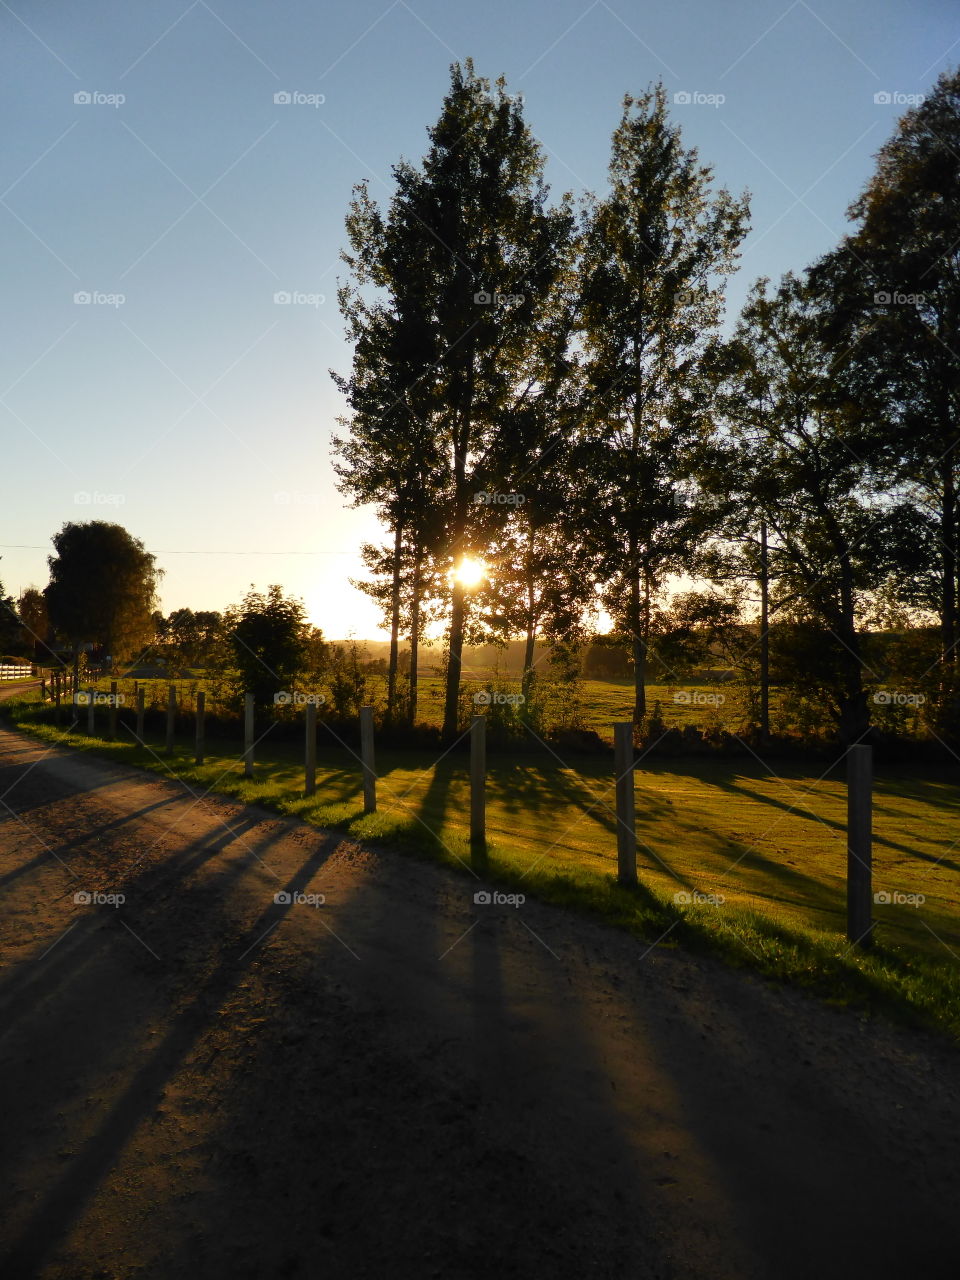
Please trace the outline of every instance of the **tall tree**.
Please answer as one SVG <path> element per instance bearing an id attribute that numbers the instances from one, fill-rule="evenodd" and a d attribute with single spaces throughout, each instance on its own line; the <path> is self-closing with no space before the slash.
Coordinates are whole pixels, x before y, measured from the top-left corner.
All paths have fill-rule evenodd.
<path id="1" fill-rule="evenodd" d="M 420 629 L 417 622 L 422 598 L 421 566 L 442 522 L 435 513 L 444 483 L 444 467 L 438 452 L 438 436 L 431 421 L 421 359 L 431 340 L 422 315 L 395 294 L 385 302 L 369 300 L 358 287 L 379 279 L 363 214 L 371 212 L 366 195 L 358 192 L 346 222 L 354 254 L 343 254 L 358 284 L 339 288 L 340 304 L 354 348 L 353 368 L 349 379 L 330 371 L 351 409 L 350 419 L 339 419 L 350 435 L 332 439 L 340 491 L 353 499 L 354 505 L 374 503 L 381 522 L 392 534 L 390 545 L 382 551 L 368 545 L 363 550 L 366 569 L 373 574 L 368 591 L 383 606 L 390 633 L 387 702 L 387 720 L 395 719 L 399 710 L 397 687 L 400 631 L 405 597 L 413 596 L 408 633 L 415 672 Z M 416 686 L 414 682 L 407 710 L 408 719 L 416 716 Z M 419 269 L 416 263 L 407 262 L 402 273 L 410 280 Z"/>
<path id="2" fill-rule="evenodd" d="M 960 262 L 960 70 L 942 74 L 930 96 L 900 119 L 895 135 L 879 150 L 876 172 L 848 213 L 857 229 L 813 270 L 813 282 L 830 304 L 829 334 L 842 358 L 835 373 L 855 401 L 872 400 L 877 414 L 870 452 L 884 467 L 888 482 L 912 502 L 928 565 L 904 564 L 901 576 L 912 580 L 938 578 L 930 604 L 940 616 L 943 680 L 948 689 L 957 685 L 960 570 Z"/>
<path id="3" fill-rule="evenodd" d="M 392 314 L 413 338 L 407 349 L 414 367 L 405 370 L 417 418 L 429 423 L 436 444 L 431 455 L 442 463 L 443 479 L 434 486 L 443 499 L 442 553 L 449 573 L 450 615 L 443 728 L 447 737 L 457 732 L 463 645 L 469 605 L 469 585 L 464 563 L 480 553 L 474 470 L 500 435 L 510 430 L 511 414 L 523 392 L 538 325 L 550 309 L 551 292 L 562 268 L 573 224 L 568 206 L 548 210 L 543 154 L 523 120 L 521 103 L 507 95 L 501 79 L 494 94 L 468 61 L 451 69 L 451 85 L 436 125 L 429 130 L 430 149 L 419 167 L 403 162 L 393 168 L 396 190 L 385 218 L 363 187 L 353 203 L 349 223 L 351 242 L 367 279 L 386 292 Z"/>
<path id="4" fill-rule="evenodd" d="M 734 445 L 725 485 L 744 507 L 741 525 L 766 525 L 768 573 L 773 585 L 770 610 L 791 621 L 797 637 L 816 637 L 811 652 L 818 652 L 818 673 L 806 670 L 807 689 L 818 684 L 846 744 L 860 740 L 869 726 L 861 622 L 872 594 L 885 578 L 904 512 L 881 492 L 868 460 L 869 427 L 835 383 L 835 355 L 823 340 L 823 320 L 809 284 L 788 274 L 772 294 L 763 279 L 753 288 L 728 349 L 733 374 L 717 401 Z"/>
<path id="5" fill-rule="evenodd" d="M 98 521 L 67 524 L 51 539 L 56 553 L 48 558 L 50 582 L 43 592 L 54 629 L 71 643 L 75 656 L 75 677 L 80 646 L 87 644 L 99 646 L 115 660 L 129 657 L 150 641 L 155 631 L 152 616 L 160 573 L 153 555 L 120 525 Z"/>
<path id="6" fill-rule="evenodd" d="M 618 628 L 632 636 L 635 694 L 633 718 L 638 725 L 646 713 L 645 680 L 654 610 L 668 574 L 684 571 L 716 517 L 694 480 L 711 427 L 703 358 L 722 313 L 724 277 L 732 272 L 747 225 L 747 198 L 733 199 L 725 189 L 712 189 L 712 170 L 699 164 L 696 151 L 683 149 L 679 129 L 669 123 L 664 88 L 659 85 L 639 97 L 626 96 L 621 121 L 613 136 L 609 192 L 589 213 L 582 260 L 582 337 L 585 353 L 584 442 L 578 472 L 585 477 L 585 511 L 606 607 Z"/>

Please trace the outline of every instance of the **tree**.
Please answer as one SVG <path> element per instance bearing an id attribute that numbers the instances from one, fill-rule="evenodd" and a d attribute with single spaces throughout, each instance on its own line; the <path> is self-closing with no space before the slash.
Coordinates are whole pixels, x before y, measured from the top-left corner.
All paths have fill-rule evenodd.
<path id="1" fill-rule="evenodd" d="M 367 544 L 361 551 L 372 581 L 358 586 L 381 604 L 391 634 L 388 667 L 387 720 L 393 720 L 399 711 L 397 687 L 400 630 L 405 596 L 414 677 L 407 706 L 407 717 L 412 724 L 416 711 L 416 658 L 420 634 L 419 615 L 422 596 L 422 566 L 429 547 L 435 544 L 441 523 L 434 510 L 443 485 L 444 469 L 437 451 L 438 437 L 426 414 L 419 361 L 428 338 L 423 328 L 423 318 L 401 298 L 391 297 L 389 305 L 368 301 L 358 289 L 343 285 L 339 291 L 340 306 L 354 344 L 353 370 L 349 379 L 330 372 L 349 404 L 353 416 L 339 421 L 349 428 L 349 437 L 332 439 L 340 490 L 353 498 L 353 504 L 375 503 L 381 521 L 393 535 L 391 545 L 383 550 Z M 371 211 L 364 191 L 353 202 L 346 224 L 355 255 L 342 254 L 358 282 L 367 283 L 379 275 L 370 259 L 372 245 L 364 215 Z M 396 273 L 409 281 L 418 268 L 408 262 Z"/>
<path id="2" fill-rule="evenodd" d="M 227 609 L 224 621 L 224 629 L 228 650 L 237 674 L 234 690 L 237 699 L 244 693 L 253 693 L 256 706 L 274 705 L 276 695 L 290 691 L 317 641 L 317 633 L 307 624 L 305 606 L 301 600 L 284 596 L 281 586 L 274 584 L 263 594 L 252 585 L 239 607 Z"/>
<path id="3" fill-rule="evenodd" d="M 80 646 L 87 644 L 100 647 L 115 660 L 130 657 L 153 638 L 154 629 L 152 617 L 160 571 L 156 568 L 155 557 L 146 551 L 143 544 L 118 524 L 96 521 L 85 523 L 68 523 L 52 538 L 55 554 L 49 557 L 50 582 L 43 592 L 53 628 L 73 646 L 76 672 Z"/>
<path id="4" fill-rule="evenodd" d="M 579 428 L 580 368 L 573 347 L 578 299 L 575 263 L 573 256 L 554 284 L 549 304 L 534 335 L 526 385 L 513 411 L 510 431 L 498 435 L 475 472 L 482 489 L 475 497 L 489 578 L 483 599 L 485 624 L 500 644 L 519 634 L 523 638 L 522 693 L 528 704 L 535 677 L 534 654 L 538 638 L 569 646 L 585 639 L 584 619 L 596 602 L 583 533 L 585 522 L 581 507 L 573 444 Z"/>
<path id="5" fill-rule="evenodd" d="M 601 599 L 618 629 L 633 637 L 634 723 L 639 724 L 646 713 L 645 678 L 654 612 L 668 575 L 689 569 L 698 546 L 717 522 L 718 512 L 694 480 L 711 434 L 710 408 L 703 361 L 722 312 L 723 280 L 733 269 L 747 222 L 747 201 L 711 188 L 712 170 L 699 164 L 696 151 L 682 149 L 679 129 L 668 122 L 664 88 L 660 85 L 639 97 L 626 96 L 621 121 L 613 136 L 609 194 L 589 210 L 581 267 L 581 304 L 585 386 L 584 431 L 576 472 L 585 479 L 583 521 L 590 534 L 591 558 L 603 589 Z"/>
<path id="6" fill-rule="evenodd" d="M 213 652 L 218 641 L 223 619 L 219 612 L 203 610 L 195 612 L 187 607 L 175 610 L 164 620 L 163 629 L 165 644 L 173 649 L 175 658 L 181 665 L 190 667 L 204 665 Z"/>
<path id="7" fill-rule="evenodd" d="M 494 94 L 469 62 L 451 69 L 451 87 L 436 125 L 429 132 L 431 146 L 419 168 L 404 162 L 394 167 L 396 189 L 386 218 L 360 187 L 348 223 L 359 276 L 385 292 L 394 323 L 385 332 L 403 337 L 403 381 L 410 392 L 412 419 L 428 425 L 434 442 L 427 459 L 443 470 L 430 484 L 443 518 L 435 554 L 446 562 L 450 607 L 443 731 L 448 737 L 457 731 L 462 654 L 469 609 L 469 585 L 462 566 L 472 556 L 479 555 L 475 470 L 499 437 L 510 430 L 513 412 L 523 394 L 537 329 L 550 309 L 550 297 L 568 249 L 573 220 L 568 207 L 547 209 L 543 154 L 523 120 L 521 104 L 509 98 L 501 79 Z"/>
<path id="8" fill-rule="evenodd" d="M 772 296 L 764 279 L 753 288 L 728 350 L 731 375 L 717 402 L 729 429 L 732 446 L 725 485 L 743 507 L 742 525 L 764 522 L 770 532 L 769 573 L 774 585 L 771 608 L 792 624 L 794 640 L 817 654 L 816 670 L 797 664 L 793 674 L 827 699 L 845 745 L 859 741 L 869 728 L 861 622 L 871 596 L 887 574 L 903 511 L 883 498 L 868 464 L 863 432 L 870 430 L 836 386 L 833 354 L 823 340 L 823 321 L 810 285 L 788 274 Z"/>
<path id="9" fill-rule="evenodd" d="M 2 583 L 0 583 L 0 656 L 10 654 L 13 649 L 19 647 L 22 641 L 22 626 L 13 599 L 5 594 Z"/>
<path id="10" fill-rule="evenodd" d="M 815 268 L 811 278 L 828 305 L 828 334 L 843 359 L 837 361 L 836 378 L 853 400 L 874 404 L 875 420 L 870 453 L 883 468 L 888 484 L 912 503 L 919 542 L 908 540 L 909 561 L 901 567 L 900 579 L 934 588 L 925 601 L 940 614 L 941 660 L 945 685 L 955 686 L 960 624 L 958 613 L 960 557 L 960 265 L 960 70 L 940 76 L 932 95 L 901 118 L 895 135 L 879 151 L 876 172 L 848 213 L 857 229 Z"/>
<path id="11" fill-rule="evenodd" d="M 17 609 L 26 637 L 26 642 L 29 646 L 35 660 L 49 662 L 54 656 L 48 642 L 52 640 L 50 621 L 46 600 L 40 589 L 31 585 L 22 591 Z"/>

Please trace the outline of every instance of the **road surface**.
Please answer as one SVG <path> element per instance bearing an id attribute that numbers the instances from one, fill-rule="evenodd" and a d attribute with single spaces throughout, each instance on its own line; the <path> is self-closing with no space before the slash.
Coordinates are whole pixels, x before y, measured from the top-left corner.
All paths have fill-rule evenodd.
<path id="1" fill-rule="evenodd" d="M 224 799 L 195 797 L 183 785 L 0 731 L 0 878 L 4 894 L 0 986 L 4 1127 L 0 1172 L 5 1190 L 0 1275 L 60 1280 L 273 1277 L 390 1280 L 431 1277 L 608 1277 L 618 1280 L 807 1280 L 959 1275 L 960 1109 L 956 1051 L 936 1040 L 872 1022 L 662 945 L 651 946 L 541 903 L 475 905 L 476 880 L 388 851 L 376 851 Z"/>

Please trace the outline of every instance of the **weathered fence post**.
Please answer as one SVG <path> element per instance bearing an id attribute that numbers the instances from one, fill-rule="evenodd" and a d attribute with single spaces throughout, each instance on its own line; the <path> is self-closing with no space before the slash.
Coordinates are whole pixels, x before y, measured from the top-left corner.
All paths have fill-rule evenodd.
<path id="1" fill-rule="evenodd" d="M 61 723 L 61 686 L 59 673 L 55 673 L 53 689 L 55 726 L 60 727 Z"/>
<path id="2" fill-rule="evenodd" d="M 376 779 L 374 753 L 374 738 L 373 707 L 364 705 L 360 710 L 361 756 L 363 771 L 363 787 L 364 813 L 374 813 L 377 807 L 376 794 Z"/>
<path id="3" fill-rule="evenodd" d="M 847 939 L 861 948 L 870 947 L 872 938 L 872 748 L 858 744 L 847 749 L 847 812 Z"/>
<path id="4" fill-rule="evenodd" d="M 205 691 L 199 690 L 196 696 L 196 729 L 195 764 L 200 765 L 204 764 L 205 744 Z"/>
<path id="5" fill-rule="evenodd" d="M 117 681 L 113 679 L 110 683 L 110 702 L 108 714 L 108 740 L 112 741 L 116 739 L 117 717 Z"/>
<path id="6" fill-rule="evenodd" d="M 47 683 L 45 679 L 41 679 L 41 702 L 47 702 Z"/>
<path id="7" fill-rule="evenodd" d="M 244 698 L 244 777 L 253 779 L 254 773 L 254 718 L 255 702 L 253 693 L 245 693 Z"/>
<path id="8" fill-rule="evenodd" d="M 637 884 L 635 817 L 634 786 L 633 727 L 632 722 L 614 724 L 616 804 L 618 863 L 618 883 L 626 885 Z"/>
<path id="9" fill-rule="evenodd" d="M 96 690 L 91 686 L 87 691 L 88 702 L 87 719 L 87 729 L 90 736 L 95 735 L 95 698 Z"/>
<path id="10" fill-rule="evenodd" d="M 177 708 L 176 689 L 172 682 L 168 687 L 168 692 L 166 722 L 166 736 L 165 751 L 167 755 L 172 754 L 174 749 L 174 740 L 175 718 Z"/>
<path id="11" fill-rule="evenodd" d="M 316 789 L 316 738 L 317 708 L 315 702 L 307 702 L 305 718 L 305 796 L 310 796 L 314 794 Z"/>
<path id="12" fill-rule="evenodd" d="M 471 720 L 470 737 L 470 839 L 471 853 L 476 857 L 483 857 L 486 852 L 485 807 L 486 761 L 486 717 L 482 715 L 474 715 Z"/>
<path id="13" fill-rule="evenodd" d="M 145 690 L 141 685 L 137 691 L 136 718 L 136 739 L 142 744 L 144 735 L 145 703 Z"/>

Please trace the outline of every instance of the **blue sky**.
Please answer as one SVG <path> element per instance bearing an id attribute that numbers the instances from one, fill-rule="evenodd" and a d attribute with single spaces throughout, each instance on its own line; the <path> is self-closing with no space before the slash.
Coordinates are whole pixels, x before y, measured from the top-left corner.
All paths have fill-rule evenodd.
<path id="1" fill-rule="evenodd" d="M 312 619 L 332 637 L 375 634 L 378 615 L 346 579 L 359 573 L 358 544 L 377 533 L 371 512 L 345 509 L 333 483 L 328 440 L 343 407 L 327 370 L 350 368 L 335 296 L 346 206 L 354 183 L 368 177 L 375 198 L 388 199 L 392 163 L 421 156 L 447 86 L 450 62 L 472 56 L 481 76 L 505 75 L 546 153 L 553 192 L 601 190 L 622 97 L 662 78 L 669 95 L 690 94 L 672 113 L 722 186 L 752 193 L 752 229 L 727 295 L 735 311 L 755 277 L 802 268 L 844 234 L 846 207 L 861 189 L 908 96 L 928 92 L 939 73 L 960 63 L 960 13 L 948 0 L 769 3 L 500 2 L 475 6 L 441 0 L 359 0 L 351 6 L 247 0 L 154 0 L 148 6 L 98 0 L 0 0 L 6 145 L 0 164 L 0 250 L 5 288 L 0 345 L 0 414 L 3 466 L 0 578 L 9 592 L 45 583 L 49 538 L 67 520 L 116 519 L 144 542 L 164 570 L 161 607 L 219 608 L 275 580 L 305 599 Z"/>

